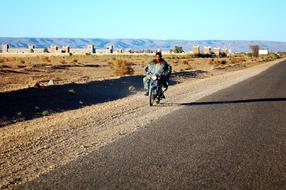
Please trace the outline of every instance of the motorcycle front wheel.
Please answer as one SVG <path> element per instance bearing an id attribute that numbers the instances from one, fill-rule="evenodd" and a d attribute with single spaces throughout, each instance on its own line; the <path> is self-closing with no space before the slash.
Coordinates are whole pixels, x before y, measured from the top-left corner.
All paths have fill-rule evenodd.
<path id="1" fill-rule="evenodd" d="M 155 91 L 154 93 L 155 90 L 151 88 L 149 90 L 149 105 L 152 106 L 153 106 L 155 98 L 154 97 Z"/>

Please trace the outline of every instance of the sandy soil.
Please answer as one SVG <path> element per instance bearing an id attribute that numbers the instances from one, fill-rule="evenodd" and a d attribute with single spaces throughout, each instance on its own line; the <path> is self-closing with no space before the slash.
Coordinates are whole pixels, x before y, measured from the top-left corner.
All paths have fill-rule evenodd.
<path id="1" fill-rule="evenodd" d="M 138 56 L 134 55 L 92 56 L 52 56 L 48 57 L 42 56 L 29 57 L 25 56 L 13 57 L 4 57 L 0 54 L 0 92 L 7 92 L 34 87 L 42 86 L 49 86 L 49 81 L 52 80 L 54 84 L 52 85 L 61 85 L 75 83 L 83 83 L 119 77 L 115 74 L 115 65 L 118 60 L 125 60 L 130 63 L 134 71 L 134 75 L 143 75 L 145 66 L 155 57 L 144 55 Z M 174 72 L 179 72 L 191 70 L 201 70 L 206 71 L 232 64 L 238 64 L 245 65 L 253 64 L 264 59 L 245 57 L 223 58 L 191 58 L 190 55 L 181 56 L 169 55 L 164 58 L 172 65 Z M 222 65 L 219 63 L 222 59 L 226 61 L 226 65 Z M 210 64 L 212 59 L 214 61 Z"/>
<path id="2" fill-rule="evenodd" d="M 270 62 L 257 64 L 251 67 L 243 66 L 227 66 L 210 71 L 202 77 L 195 78 L 190 76 L 190 78 L 178 75 L 176 80 L 181 82 L 175 85 L 172 85 L 166 93 L 167 99 L 157 106 L 149 107 L 147 103 L 147 99 L 140 91 L 128 96 L 111 101 L 95 104 L 74 110 L 70 110 L 31 120 L 16 123 L 0 128 L 0 153 L 1 157 L 0 166 L 0 189 L 11 189 L 17 185 L 31 180 L 42 174 L 52 170 L 73 160 L 88 154 L 93 151 L 97 151 L 104 146 L 145 127 L 149 123 L 182 107 L 184 103 L 195 101 L 203 97 L 233 85 L 246 79 L 256 75 L 282 60 L 282 59 Z"/>

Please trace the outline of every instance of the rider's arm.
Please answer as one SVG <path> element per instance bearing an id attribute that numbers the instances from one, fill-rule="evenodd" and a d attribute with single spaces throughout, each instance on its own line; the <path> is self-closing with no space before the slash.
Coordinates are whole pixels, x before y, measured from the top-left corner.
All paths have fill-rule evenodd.
<path id="1" fill-rule="evenodd" d="M 165 61 L 166 66 L 165 67 L 165 71 L 164 72 L 166 76 L 170 76 L 170 75 L 172 72 L 172 66 L 170 65 L 166 62 Z"/>
<path id="2" fill-rule="evenodd" d="M 148 65 L 146 73 L 149 74 L 151 73 L 152 69 L 152 67 L 153 63 L 151 61 Z"/>

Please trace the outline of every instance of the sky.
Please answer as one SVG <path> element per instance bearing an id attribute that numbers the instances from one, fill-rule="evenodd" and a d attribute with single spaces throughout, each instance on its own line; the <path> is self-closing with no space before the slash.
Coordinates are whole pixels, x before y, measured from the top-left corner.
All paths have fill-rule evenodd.
<path id="1" fill-rule="evenodd" d="M 1 14 L 0 25 L 0 37 L 46 37 L 101 38 L 128 38 L 161 39 L 165 40 L 169 39 L 188 40 L 257 40 L 280 41 L 286 42 L 286 0 L 178 0 L 47 0 L 43 1 L 37 0 L 0 0 L 0 10 Z"/>

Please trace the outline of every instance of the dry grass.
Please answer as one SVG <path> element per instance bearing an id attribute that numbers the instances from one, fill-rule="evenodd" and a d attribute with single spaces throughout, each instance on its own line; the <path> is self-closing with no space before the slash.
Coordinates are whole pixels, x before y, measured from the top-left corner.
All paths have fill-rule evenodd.
<path id="1" fill-rule="evenodd" d="M 209 60 L 209 64 L 212 65 L 216 64 L 217 65 L 221 64 L 224 65 L 228 63 L 228 60 L 224 58 L 225 59 L 217 58 L 212 58 L 210 59 Z"/>
<path id="2" fill-rule="evenodd" d="M 246 62 L 246 57 L 242 56 L 240 57 L 232 57 L 228 60 L 230 60 L 230 63 L 234 64 L 238 64 Z"/>
<path id="3" fill-rule="evenodd" d="M 118 76 L 127 75 L 132 75 L 134 72 L 134 70 L 131 65 L 132 65 L 131 63 L 126 61 L 127 60 L 115 60 L 115 63 L 114 61 L 113 66 L 114 74 Z"/>
<path id="4" fill-rule="evenodd" d="M 62 84 L 73 82 L 80 82 L 80 83 L 117 76 L 132 75 L 145 75 L 145 70 L 144 69 L 150 61 L 154 59 L 154 55 L 82 55 L 67 55 L 63 56 L 52 55 L 50 56 L 46 55 L 26 56 L 28 55 L 10 56 L 0 56 L 0 73 L 1 77 L 0 84 L 0 91 L 7 91 L 25 88 L 28 86 L 35 86 L 35 84 L 46 84 L 40 81 L 58 80 L 60 85 Z M 224 64 L 227 66 L 233 64 L 237 64 L 242 63 L 242 65 L 251 64 L 257 62 L 272 60 L 276 58 L 274 55 L 262 56 L 258 58 L 248 57 L 245 55 L 237 55 L 225 58 L 194 58 L 192 55 L 187 54 L 183 55 L 163 55 L 164 59 L 172 66 L 174 72 L 194 70 L 208 70 Z"/>
<path id="5" fill-rule="evenodd" d="M 271 54 L 267 55 L 264 55 L 259 57 L 263 60 L 260 61 L 272 61 L 276 59 L 280 58 L 280 56 L 276 54 Z"/>

